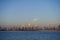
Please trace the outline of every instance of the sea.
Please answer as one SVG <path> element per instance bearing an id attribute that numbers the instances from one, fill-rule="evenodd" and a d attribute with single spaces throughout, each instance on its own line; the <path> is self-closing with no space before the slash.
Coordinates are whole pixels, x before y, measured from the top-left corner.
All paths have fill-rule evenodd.
<path id="1" fill-rule="evenodd" d="M 60 40 L 60 31 L 0 31 L 0 40 Z"/>

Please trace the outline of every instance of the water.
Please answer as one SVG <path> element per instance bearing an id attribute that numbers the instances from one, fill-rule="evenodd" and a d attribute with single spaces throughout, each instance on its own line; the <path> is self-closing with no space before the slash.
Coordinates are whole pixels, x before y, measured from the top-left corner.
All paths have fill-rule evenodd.
<path id="1" fill-rule="evenodd" d="M 0 40 L 60 40 L 60 31 L 0 31 Z"/>

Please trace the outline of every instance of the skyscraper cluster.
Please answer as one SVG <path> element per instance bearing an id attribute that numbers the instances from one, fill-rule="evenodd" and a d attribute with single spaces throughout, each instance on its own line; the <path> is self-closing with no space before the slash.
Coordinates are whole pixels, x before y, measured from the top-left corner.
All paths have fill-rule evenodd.
<path id="1" fill-rule="evenodd" d="M 8 27 L 1 27 L 0 25 L 0 31 L 34 31 L 47 30 L 59 30 L 60 32 L 60 25 L 56 26 L 49 26 L 51 25 L 47 26 L 42 26 L 44 27 L 37 25 L 30 25 L 32 24 L 25 25 L 21 24 L 21 25 L 10 27 L 12 26 Z"/>

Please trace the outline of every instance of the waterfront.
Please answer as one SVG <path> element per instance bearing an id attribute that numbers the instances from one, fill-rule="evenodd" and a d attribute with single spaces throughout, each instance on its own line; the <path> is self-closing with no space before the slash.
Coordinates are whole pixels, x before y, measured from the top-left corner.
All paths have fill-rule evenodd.
<path id="1" fill-rule="evenodd" d="M 60 40 L 60 31 L 0 31 L 0 40 Z"/>

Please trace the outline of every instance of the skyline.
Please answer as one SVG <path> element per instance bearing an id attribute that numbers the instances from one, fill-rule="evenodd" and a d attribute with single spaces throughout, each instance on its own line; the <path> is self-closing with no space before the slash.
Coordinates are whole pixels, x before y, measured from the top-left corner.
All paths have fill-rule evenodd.
<path id="1" fill-rule="evenodd" d="M 30 22 L 33 24 L 35 24 L 36 21 L 39 21 L 36 23 L 43 24 L 60 24 L 60 15 L 59 17 L 60 13 L 60 10 L 59 12 L 60 8 L 60 4 L 59 6 L 60 2 L 60 0 L 0 0 L 0 6 L 1 4 L 0 9 L 0 25 L 11 25 L 9 24 L 13 25 L 12 24 L 14 25 L 24 23 L 24 24 Z"/>

